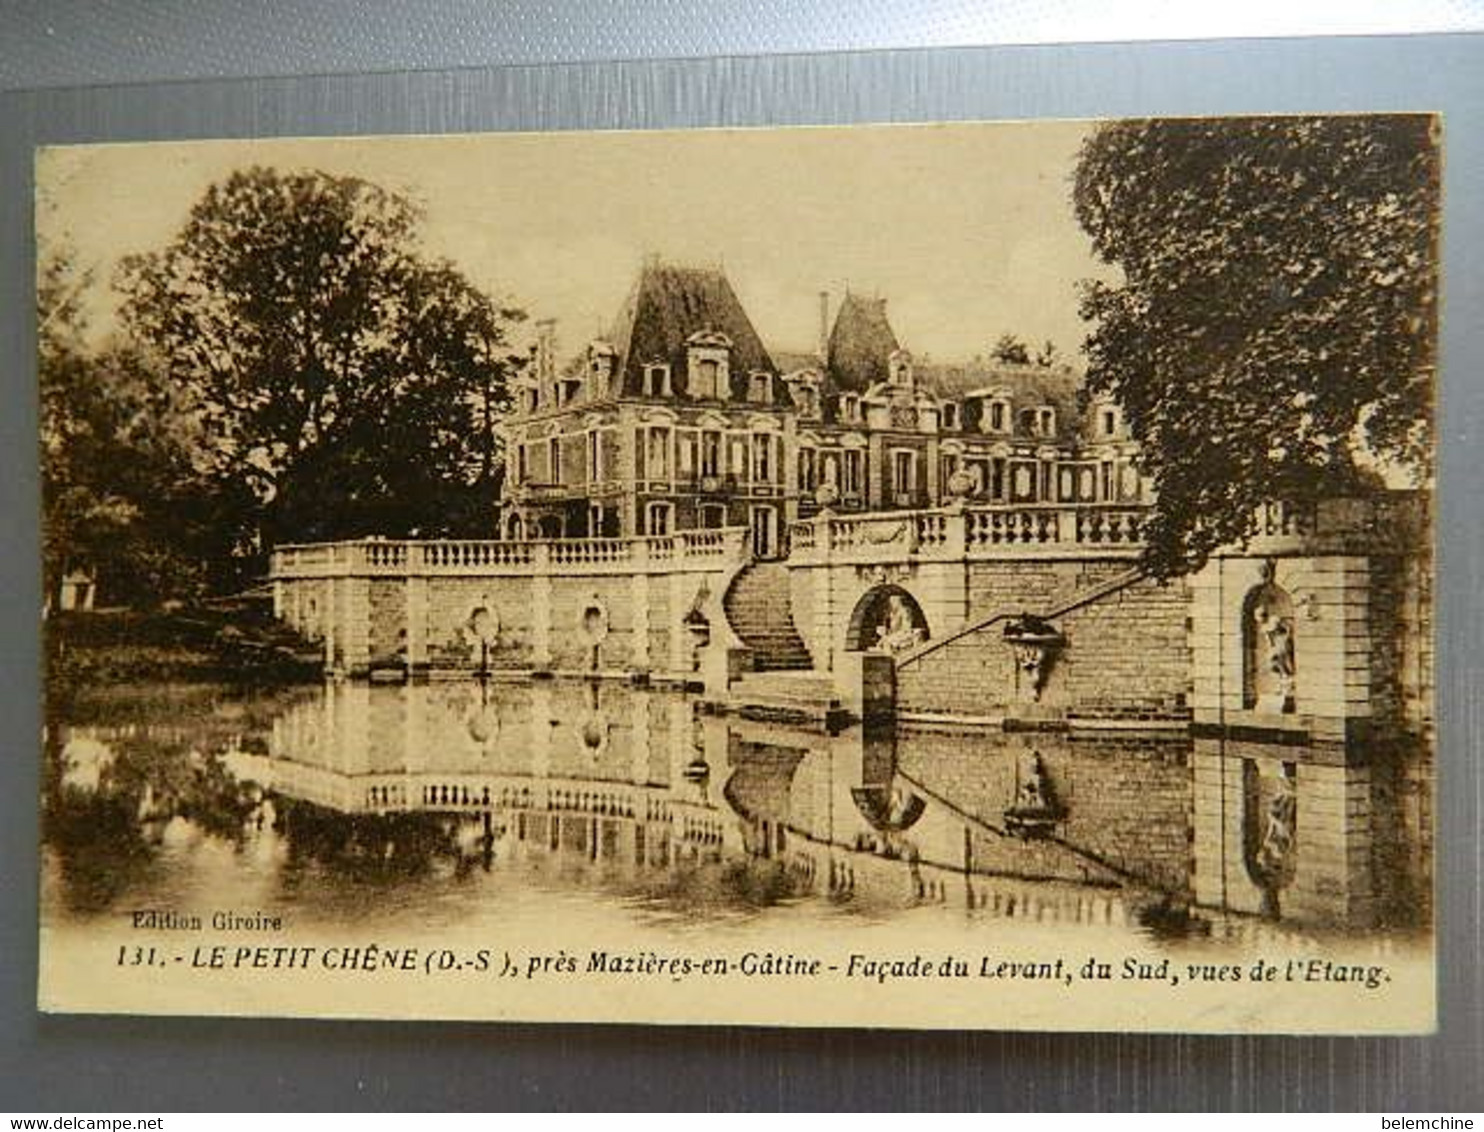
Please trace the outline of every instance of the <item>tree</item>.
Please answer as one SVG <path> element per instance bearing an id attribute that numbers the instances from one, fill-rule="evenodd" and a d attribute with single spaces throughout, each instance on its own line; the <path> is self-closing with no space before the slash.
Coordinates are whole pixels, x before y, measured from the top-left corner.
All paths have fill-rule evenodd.
<path id="1" fill-rule="evenodd" d="M 1056 365 L 1060 357 L 1059 351 L 1054 342 L 1047 338 L 1033 360 L 1037 366 L 1044 368 L 1051 368 Z"/>
<path id="2" fill-rule="evenodd" d="M 1031 365 L 1031 356 L 1029 347 L 1023 340 L 1012 334 L 1002 334 L 991 349 L 990 356 L 993 360 L 1006 364 L 1021 365 Z"/>
<path id="3" fill-rule="evenodd" d="M 47 597 L 54 600 L 67 573 L 78 569 L 93 574 L 105 601 L 146 602 L 195 595 L 203 581 L 199 560 L 191 553 L 192 537 L 199 533 L 203 499 L 189 459 L 195 442 L 193 421 L 178 411 L 158 371 L 138 352 L 116 343 L 97 348 L 88 345 L 80 298 L 91 284 L 91 273 L 78 270 L 68 249 L 57 249 L 44 256 L 38 274 L 38 360 L 43 518 L 43 579 Z"/>
<path id="4" fill-rule="evenodd" d="M 1246 542 L 1263 503 L 1307 504 L 1374 486 L 1381 465 L 1421 477 L 1427 473 L 1435 360 L 1439 162 L 1434 120 L 1422 115 L 1129 121 L 1099 126 L 1082 146 L 1072 191 L 1076 214 L 1100 259 L 1121 269 L 1122 283 L 1084 282 L 1080 313 L 1094 324 L 1086 343 L 1089 392 L 1111 394 L 1120 401 L 1158 495 L 1146 535 L 1146 566 L 1161 578 L 1196 570 L 1218 546 Z"/>
<path id="5" fill-rule="evenodd" d="M 492 424 L 508 404 L 507 380 L 522 360 L 508 338 L 522 311 L 493 302 L 447 262 L 426 258 L 417 246 L 418 212 L 408 201 L 356 177 L 252 168 L 236 172 L 204 194 L 173 241 L 163 250 L 126 261 L 121 277 L 126 325 L 165 359 L 171 379 L 187 392 L 203 425 L 205 470 L 239 512 L 232 527 L 236 553 L 277 541 L 445 530 L 456 520 L 472 523 L 471 497 L 492 497 L 499 464 Z"/>

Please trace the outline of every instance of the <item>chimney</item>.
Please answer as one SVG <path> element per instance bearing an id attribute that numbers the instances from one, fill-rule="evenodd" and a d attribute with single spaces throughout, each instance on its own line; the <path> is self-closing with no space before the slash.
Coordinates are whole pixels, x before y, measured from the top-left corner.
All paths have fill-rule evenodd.
<path id="1" fill-rule="evenodd" d="M 819 324 L 818 353 L 821 364 L 828 363 L 829 317 L 829 291 L 822 290 L 818 292 L 819 304 Z"/>
<path id="2" fill-rule="evenodd" d="M 554 379 L 555 367 L 555 336 L 556 320 L 548 318 L 537 321 L 536 326 L 537 333 L 536 356 L 536 377 L 544 388 Z"/>

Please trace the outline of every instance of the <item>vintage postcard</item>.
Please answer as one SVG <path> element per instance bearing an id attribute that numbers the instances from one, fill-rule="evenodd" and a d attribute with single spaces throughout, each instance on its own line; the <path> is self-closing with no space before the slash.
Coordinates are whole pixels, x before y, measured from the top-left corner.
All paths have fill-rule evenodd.
<path id="1" fill-rule="evenodd" d="M 58 1012 L 1008 1029 L 1374 1034 L 1434 1029 L 1432 496 L 1442 122 L 1416 114 L 163 143 L 45 148 L 36 157 L 37 307 L 46 586 L 39 1007 Z"/>

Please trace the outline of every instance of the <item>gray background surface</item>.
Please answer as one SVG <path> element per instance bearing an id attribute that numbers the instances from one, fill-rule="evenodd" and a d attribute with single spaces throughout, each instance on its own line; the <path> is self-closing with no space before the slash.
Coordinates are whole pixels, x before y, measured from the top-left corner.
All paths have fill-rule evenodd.
<path id="1" fill-rule="evenodd" d="M 0 4 L 0 87 L 50 87 L 0 94 L 0 541 L 0 683 L 5 723 L 0 746 L 0 1110 L 149 1112 L 175 1109 L 597 1107 L 1370 1109 L 1390 1112 L 1484 1108 L 1480 797 L 1484 541 L 1476 444 L 1484 418 L 1484 193 L 1484 42 L 1473 36 L 962 49 L 643 62 L 641 57 L 1044 39 L 1071 4 L 826 3 L 810 15 L 797 0 L 734 9 L 682 3 L 507 4 L 284 3 L 246 14 L 216 2 Z M 40 143 L 199 137 L 1218 113 L 1319 110 L 1442 110 L 1446 116 L 1445 291 L 1441 436 L 1439 739 L 1440 1036 L 1405 1040 L 985 1033 L 967 1034 L 44 1017 L 34 1011 L 37 846 L 38 618 L 36 419 L 31 302 L 30 149 Z M 602 57 L 601 64 L 76 88 L 78 84 Z M 1418 27 L 1479 27 L 1478 5 L 1442 3 Z"/>

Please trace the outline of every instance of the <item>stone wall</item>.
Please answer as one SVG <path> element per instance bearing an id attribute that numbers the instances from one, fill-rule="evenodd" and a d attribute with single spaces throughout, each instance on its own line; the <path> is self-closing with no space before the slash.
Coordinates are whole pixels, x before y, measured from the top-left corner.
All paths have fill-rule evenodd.
<path id="1" fill-rule="evenodd" d="M 1066 563 L 1007 564 L 999 571 L 982 564 L 971 575 L 976 610 L 1009 615 L 1027 612 L 1050 618 L 1066 642 L 1053 653 L 1038 691 L 1004 636 L 1006 620 L 996 620 L 898 665 L 898 711 L 910 714 L 945 715 L 986 719 L 1003 717 L 1108 718 L 1145 721 L 1185 719 L 1191 686 L 1188 629 L 1188 592 L 1182 583 L 1162 585 L 1146 578 L 1112 591 L 1058 617 L 1056 611 L 1099 586 L 1108 584 L 1127 569 L 1120 563 Z"/>
<path id="2" fill-rule="evenodd" d="M 691 673 L 693 640 L 681 620 L 700 601 L 709 619 L 721 617 L 719 593 L 727 570 L 720 564 L 711 569 L 552 574 L 486 572 L 440 576 L 359 576 L 284 578 L 276 581 L 279 616 L 308 637 L 325 641 L 326 666 L 355 674 L 379 668 L 471 670 L 484 664 L 493 669 L 575 671 L 600 670 L 684 675 Z M 484 637 L 477 631 L 475 613 L 480 610 Z"/>

